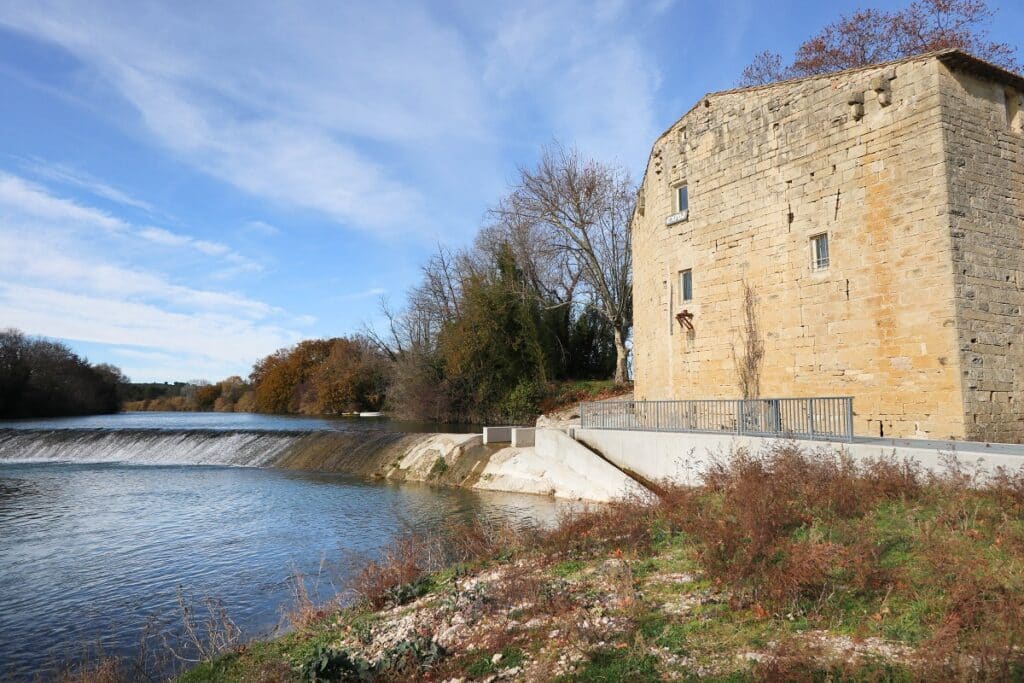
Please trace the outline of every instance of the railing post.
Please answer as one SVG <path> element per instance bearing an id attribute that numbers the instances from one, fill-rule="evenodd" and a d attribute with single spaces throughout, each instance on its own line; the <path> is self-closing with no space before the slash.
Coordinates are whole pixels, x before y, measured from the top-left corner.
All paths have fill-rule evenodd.
<path id="1" fill-rule="evenodd" d="M 851 443 L 853 442 L 854 435 L 853 424 L 853 397 L 849 397 L 845 399 L 846 407 L 846 417 L 847 441 Z"/>
<path id="2" fill-rule="evenodd" d="M 743 434 L 743 411 L 744 409 L 743 404 L 743 400 L 736 400 L 736 430 L 737 434 Z"/>
<path id="3" fill-rule="evenodd" d="M 807 399 L 807 404 L 809 432 L 809 436 L 813 439 L 815 435 L 815 423 L 814 402 L 812 398 Z"/>

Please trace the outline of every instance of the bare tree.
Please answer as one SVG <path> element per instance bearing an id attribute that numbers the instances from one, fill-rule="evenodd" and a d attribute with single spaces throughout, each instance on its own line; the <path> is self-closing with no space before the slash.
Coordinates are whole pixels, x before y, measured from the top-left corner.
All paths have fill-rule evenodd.
<path id="1" fill-rule="evenodd" d="M 576 292 L 580 284 L 580 270 L 561 246 L 555 234 L 544 226 L 532 222 L 528 216 L 499 212 L 493 212 L 495 222 L 481 231 L 475 243 L 476 251 L 489 256 L 492 261 L 502 248 L 509 248 L 524 277 L 525 295 L 539 297 L 542 307 L 553 308 L 573 305 Z"/>
<path id="2" fill-rule="evenodd" d="M 782 56 L 769 50 L 757 54 L 752 62 L 742 72 L 739 85 L 745 87 L 763 85 L 786 79 L 789 75 L 788 68 L 784 66 Z"/>
<path id="3" fill-rule="evenodd" d="M 850 15 L 843 15 L 800 46 L 791 65 L 784 66 L 781 56 L 770 51 L 761 52 L 743 72 L 740 81 L 741 86 L 761 85 L 785 79 L 822 74 L 949 48 L 958 48 L 1011 70 L 1019 70 L 1021 66 L 1016 57 L 1016 49 L 1009 44 L 990 41 L 987 28 L 995 13 L 989 8 L 986 0 L 916 0 L 902 10 L 888 11 L 870 8 L 859 10 Z"/>
<path id="4" fill-rule="evenodd" d="M 632 322 L 632 277 L 630 224 L 635 198 L 633 185 L 627 171 L 621 168 L 585 159 L 578 152 L 555 144 L 545 149 L 539 164 L 533 169 L 521 169 L 518 182 L 493 213 L 505 227 L 513 226 L 531 236 L 542 249 L 547 250 L 562 278 L 561 286 L 571 291 L 579 290 L 586 300 L 612 326 L 616 353 L 615 380 L 621 382 L 628 380 L 628 351 L 626 344 Z M 543 280 L 542 274 L 535 273 L 530 276 Z"/>
<path id="5" fill-rule="evenodd" d="M 395 362 L 405 353 L 432 351 L 442 326 L 459 318 L 462 298 L 462 284 L 474 270 L 480 267 L 473 255 L 465 250 L 456 252 L 439 245 L 437 250 L 422 268 L 422 281 L 408 292 L 406 309 L 399 311 L 394 310 L 385 296 L 380 298 L 379 307 L 387 322 L 387 331 L 382 333 L 369 324 L 363 325 L 362 334 Z"/>

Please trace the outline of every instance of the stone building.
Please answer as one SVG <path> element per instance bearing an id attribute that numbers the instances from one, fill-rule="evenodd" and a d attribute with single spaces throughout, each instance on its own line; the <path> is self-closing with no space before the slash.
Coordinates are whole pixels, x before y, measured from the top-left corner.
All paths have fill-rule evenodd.
<path id="1" fill-rule="evenodd" d="M 634 290 L 634 364 L 638 399 L 854 396 L 856 434 L 1024 442 L 1024 111 L 1024 78 L 958 51 L 949 50 L 832 74 L 706 95 L 654 143 L 633 220 Z M 763 360 L 758 368 L 748 339 L 763 347 Z"/>

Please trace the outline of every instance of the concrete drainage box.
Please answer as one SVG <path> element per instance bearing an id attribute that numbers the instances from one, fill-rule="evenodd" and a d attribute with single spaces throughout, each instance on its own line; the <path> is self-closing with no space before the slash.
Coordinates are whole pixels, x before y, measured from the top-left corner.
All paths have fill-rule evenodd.
<path id="1" fill-rule="evenodd" d="M 483 432 L 483 444 L 506 443 L 510 443 L 512 440 L 513 427 L 484 427 Z"/>
<path id="2" fill-rule="evenodd" d="M 535 428 L 513 428 L 511 431 L 511 442 L 513 447 L 533 447 L 535 444 Z"/>

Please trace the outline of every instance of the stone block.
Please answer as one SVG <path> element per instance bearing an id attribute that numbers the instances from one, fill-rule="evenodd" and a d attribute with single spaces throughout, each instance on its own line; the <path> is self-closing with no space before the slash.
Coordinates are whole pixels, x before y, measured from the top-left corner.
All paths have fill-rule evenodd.
<path id="1" fill-rule="evenodd" d="M 511 443 L 512 439 L 512 432 L 513 428 L 508 426 L 502 426 L 498 427 L 483 427 L 483 444 L 492 444 Z"/>
<path id="2" fill-rule="evenodd" d="M 511 429 L 511 444 L 515 447 L 531 447 L 535 445 L 535 428 L 516 427 Z"/>

